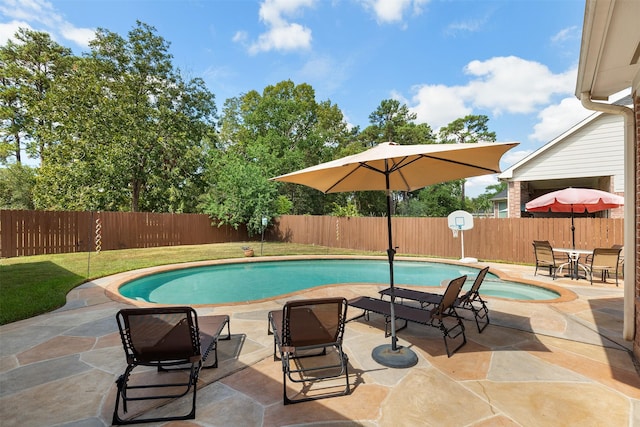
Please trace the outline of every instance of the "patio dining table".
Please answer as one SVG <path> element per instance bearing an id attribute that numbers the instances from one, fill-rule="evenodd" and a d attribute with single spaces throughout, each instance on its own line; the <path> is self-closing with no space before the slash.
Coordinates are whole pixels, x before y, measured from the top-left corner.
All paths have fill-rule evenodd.
<path id="1" fill-rule="evenodd" d="M 579 276 L 579 269 L 582 268 L 585 272 L 585 274 L 588 273 L 587 267 L 583 264 L 580 263 L 580 257 L 585 255 L 585 258 L 593 253 L 593 250 L 582 249 L 564 248 L 555 248 L 554 246 L 553 251 L 556 252 L 567 253 L 569 257 L 570 261 L 571 268 L 570 274 L 565 277 L 571 277 L 571 279 L 586 279 L 586 276 Z"/>

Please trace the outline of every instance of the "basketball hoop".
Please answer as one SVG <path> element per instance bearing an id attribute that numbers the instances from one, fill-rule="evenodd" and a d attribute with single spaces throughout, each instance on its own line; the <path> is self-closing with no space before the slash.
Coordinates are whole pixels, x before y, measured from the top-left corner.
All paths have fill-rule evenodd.
<path id="1" fill-rule="evenodd" d="M 457 238 L 460 232 L 461 251 L 462 255 L 461 261 L 466 260 L 464 253 L 464 231 L 469 230 L 473 228 L 473 218 L 471 214 L 462 210 L 458 210 L 451 213 L 447 218 L 448 223 L 448 227 L 452 230 L 453 238 Z"/>

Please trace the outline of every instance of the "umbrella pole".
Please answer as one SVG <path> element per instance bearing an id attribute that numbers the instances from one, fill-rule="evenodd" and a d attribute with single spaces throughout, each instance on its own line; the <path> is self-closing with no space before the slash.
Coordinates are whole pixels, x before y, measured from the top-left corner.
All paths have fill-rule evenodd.
<path id="1" fill-rule="evenodd" d="M 387 218 L 389 246 L 387 252 L 390 269 L 390 286 L 391 292 L 390 313 L 391 333 L 392 341 L 391 346 L 386 344 L 375 347 L 372 352 L 372 358 L 381 365 L 394 368 L 408 368 L 417 364 L 418 360 L 417 356 L 411 349 L 404 347 L 398 347 L 397 343 L 395 319 L 395 303 L 393 262 L 396 251 L 393 246 L 391 214 L 391 195 L 389 179 L 389 174 L 386 172 Z M 385 160 L 385 167 L 387 165 Z"/>
<path id="2" fill-rule="evenodd" d="M 574 219 L 574 215 L 573 208 L 572 206 L 571 217 L 571 223 L 572 241 L 572 247 L 575 251 L 575 232 Z"/>
<path id="3" fill-rule="evenodd" d="M 394 273 L 393 262 L 396 251 L 393 246 L 392 237 L 391 206 L 391 191 L 387 189 L 387 218 L 389 246 L 387 252 L 390 270 L 390 280 L 391 296 L 390 300 L 391 326 L 391 330 L 392 350 L 397 352 L 397 344 L 394 302 L 395 304 L 394 277 Z M 387 187 L 389 187 L 389 177 L 387 174 Z"/>

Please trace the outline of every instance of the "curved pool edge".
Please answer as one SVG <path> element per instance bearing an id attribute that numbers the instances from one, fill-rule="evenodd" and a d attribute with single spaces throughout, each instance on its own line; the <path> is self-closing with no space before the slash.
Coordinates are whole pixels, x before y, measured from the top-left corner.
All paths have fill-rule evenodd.
<path id="1" fill-rule="evenodd" d="M 387 256 L 322 255 L 292 255 L 288 256 L 270 256 L 222 259 L 190 262 L 143 268 L 122 273 L 116 276 L 122 276 L 105 286 L 105 295 L 114 301 L 141 307 L 154 307 L 160 304 L 127 298 L 120 294 L 119 288 L 127 283 L 145 276 L 163 272 L 204 266 L 258 262 L 333 259 L 343 259 L 380 260 L 387 261 Z M 464 266 L 480 269 L 490 264 L 490 272 L 501 279 L 522 284 L 546 289 L 558 294 L 558 298 L 541 300 L 528 300 L 505 298 L 493 296 L 487 296 L 484 298 L 511 302 L 540 304 L 559 303 L 572 301 L 578 298 L 577 294 L 560 286 L 511 275 L 495 267 L 493 263 L 464 263 L 459 261 L 448 259 L 424 257 L 412 257 L 396 256 L 395 261 L 431 262 Z M 208 304 L 189 304 L 195 307 L 235 306 L 251 303 L 262 303 L 282 299 L 290 298 L 309 291 L 344 285 L 340 283 L 331 283 L 262 299 L 245 301 Z M 353 286 L 380 286 L 380 283 L 349 283 Z"/>

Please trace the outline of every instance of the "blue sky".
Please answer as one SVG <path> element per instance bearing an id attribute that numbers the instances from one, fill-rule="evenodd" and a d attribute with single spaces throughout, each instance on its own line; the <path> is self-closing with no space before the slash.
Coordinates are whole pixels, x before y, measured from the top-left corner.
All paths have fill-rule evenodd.
<path id="1" fill-rule="evenodd" d="M 219 112 L 226 99 L 288 79 L 312 85 L 319 101 L 330 100 L 341 108 L 348 123 L 364 128 L 369 124 L 368 117 L 384 99 L 393 98 L 405 103 L 418 116 L 417 123 L 426 122 L 436 129 L 466 114 L 485 114 L 490 118 L 489 127 L 496 132 L 498 141 L 517 141 L 522 143 L 503 157 L 502 168 L 508 167 L 576 124 L 591 113 L 583 108 L 574 95 L 585 2 L 581 0 L 268 0 L 261 1 L 179 0 L 0 0 L 0 43 L 4 44 L 20 26 L 48 32 L 57 42 L 70 48 L 77 54 L 85 52 L 96 28 L 101 27 L 125 36 L 139 20 L 155 27 L 158 34 L 170 43 L 175 66 L 187 77 L 201 77 L 216 97 Z M 486 185 L 497 182 L 494 176 L 468 179 L 467 194 L 472 197 L 483 192 Z"/>

